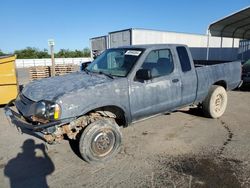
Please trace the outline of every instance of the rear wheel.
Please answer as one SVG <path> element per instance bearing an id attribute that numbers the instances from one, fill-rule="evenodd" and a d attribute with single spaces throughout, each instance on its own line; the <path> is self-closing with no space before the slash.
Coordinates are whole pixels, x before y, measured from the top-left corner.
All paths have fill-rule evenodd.
<path id="1" fill-rule="evenodd" d="M 205 115 L 205 116 L 213 118 L 217 118 L 221 117 L 224 113 L 226 109 L 227 103 L 227 94 L 225 89 L 223 88 L 225 87 L 213 85 L 210 89 L 208 94 L 206 98 L 202 103 L 202 108 Z"/>
<path id="2" fill-rule="evenodd" d="M 110 159 L 116 155 L 119 151 L 121 145 L 121 141 L 122 137 L 119 127 L 116 123 L 114 119 L 108 118 L 103 118 L 101 119 L 96 121 L 90 124 L 83 132 L 80 138 L 79 143 L 79 149 L 80 153 L 84 160 L 91 163 L 96 162 L 102 162 Z"/>

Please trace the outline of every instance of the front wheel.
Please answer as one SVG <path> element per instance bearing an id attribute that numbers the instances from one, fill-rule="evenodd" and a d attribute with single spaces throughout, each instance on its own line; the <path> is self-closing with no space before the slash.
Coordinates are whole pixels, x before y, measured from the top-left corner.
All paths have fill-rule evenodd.
<path id="1" fill-rule="evenodd" d="M 226 109 L 227 105 L 227 94 L 225 89 L 223 88 L 225 87 L 213 85 L 210 89 L 208 94 L 204 101 L 202 103 L 202 108 L 205 115 L 205 116 L 213 118 L 217 118 L 221 117 L 224 113 Z"/>
<path id="2" fill-rule="evenodd" d="M 90 163 L 97 162 L 102 162 L 112 158 L 113 157 L 118 153 L 120 148 L 121 144 L 122 135 L 119 129 L 119 127 L 116 123 L 115 120 L 108 118 L 103 118 L 101 119 L 96 121 L 90 124 L 83 132 L 80 138 L 79 143 L 79 149 L 80 153 L 84 160 Z"/>

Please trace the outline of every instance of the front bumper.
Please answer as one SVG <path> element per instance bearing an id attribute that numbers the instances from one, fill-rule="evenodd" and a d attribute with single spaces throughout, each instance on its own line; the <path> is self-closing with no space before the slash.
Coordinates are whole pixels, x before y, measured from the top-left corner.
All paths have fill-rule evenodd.
<path id="1" fill-rule="evenodd" d="M 51 122 L 44 124 L 39 124 L 35 125 L 26 121 L 21 114 L 20 114 L 13 109 L 14 101 L 16 100 L 13 100 L 9 102 L 4 108 L 6 116 L 10 119 L 11 123 L 13 124 L 22 130 L 36 132 L 40 132 L 50 127 L 51 127 L 62 124 L 60 120 Z"/>

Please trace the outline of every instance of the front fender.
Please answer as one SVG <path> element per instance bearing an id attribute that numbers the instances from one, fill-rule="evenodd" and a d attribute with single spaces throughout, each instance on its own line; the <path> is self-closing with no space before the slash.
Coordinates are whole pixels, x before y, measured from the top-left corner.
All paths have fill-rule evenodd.
<path id="1" fill-rule="evenodd" d="M 94 103 L 96 104 L 92 104 L 88 106 L 84 109 L 83 110 L 81 114 L 78 115 L 80 116 L 84 115 L 90 112 L 95 110 L 95 109 L 107 107 L 113 107 L 111 106 L 119 108 L 124 112 L 125 119 L 128 124 L 131 123 L 132 120 L 130 111 L 129 110 L 129 109 L 124 106 L 120 105 L 122 104 L 114 103 L 104 103 L 100 104 Z"/>

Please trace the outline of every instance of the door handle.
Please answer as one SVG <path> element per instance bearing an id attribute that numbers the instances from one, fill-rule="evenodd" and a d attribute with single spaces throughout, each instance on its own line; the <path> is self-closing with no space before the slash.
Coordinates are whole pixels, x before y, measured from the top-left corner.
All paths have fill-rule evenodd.
<path id="1" fill-rule="evenodd" d="M 179 82 L 179 79 L 173 79 L 172 82 L 175 83 Z"/>

